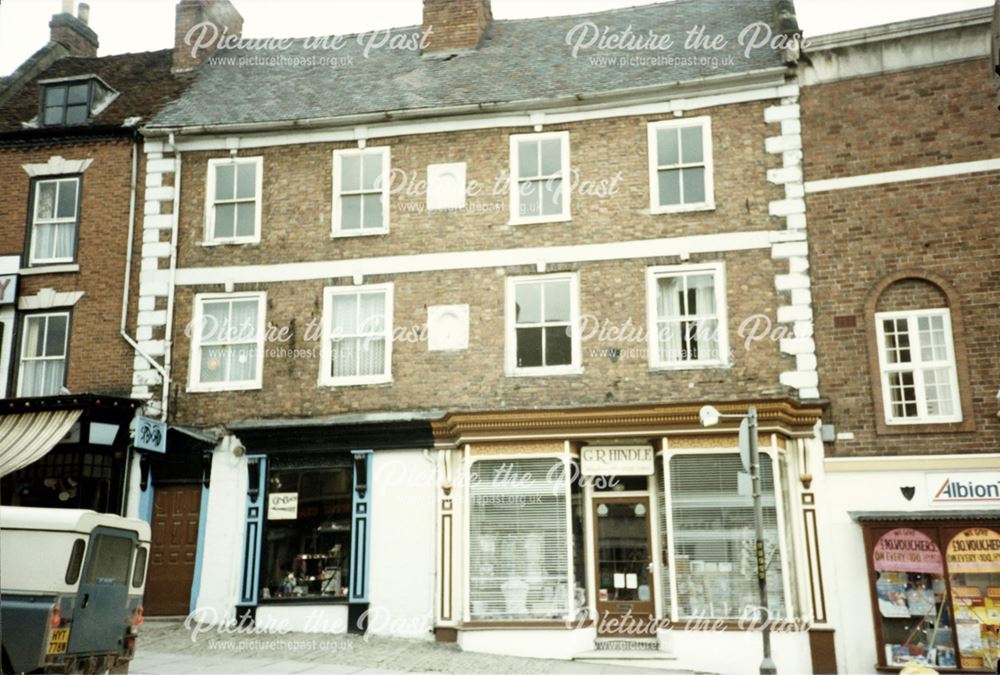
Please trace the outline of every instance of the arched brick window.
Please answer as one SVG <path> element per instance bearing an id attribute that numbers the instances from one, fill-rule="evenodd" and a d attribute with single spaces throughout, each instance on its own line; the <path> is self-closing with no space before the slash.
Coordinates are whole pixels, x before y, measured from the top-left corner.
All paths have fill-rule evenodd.
<path id="1" fill-rule="evenodd" d="M 970 403 L 962 321 L 956 293 L 944 279 L 925 272 L 903 271 L 886 276 L 872 290 L 865 305 L 877 433 L 882 434 L 961 431 L 974 429 Z"/>

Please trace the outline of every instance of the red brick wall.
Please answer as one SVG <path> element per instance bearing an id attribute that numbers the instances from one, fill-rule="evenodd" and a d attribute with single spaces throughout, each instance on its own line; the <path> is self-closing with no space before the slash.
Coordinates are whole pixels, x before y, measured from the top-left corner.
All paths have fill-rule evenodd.
<path id="1" fill-rule="evenodd" d="M 808 194 L 807 199 L 816 336 L 821 392 L 831 403 L 827 417 L 841 432 L 854 432 L 854 441 L 837 440 L 827 451 L 837 455 L 907 454 L 994 452 L 1000 447 L 1000 424 L 996 394 L 1000 384 L 1000 227 L 1000 172 L 991 172 Z M 807 181 L 884 171 L 1000 157 L 1000 120 L 992 106 L 985 61 L 974 61 L 802 88 L 802 111 Z M 888 274 L 910 268 L 940 277 L 954 288 L 964 321 L 964 336 L 957 336 L 965 345 L 974 431 L 949 433 L 877 434 L 872 389 L 879 377 L 869 368 L 869 355 L 875 348 L 866 329 L 873 318 L 865 315 L 864 305 L 873 286 Z M 940 293 L 916 282 L 903 282 L 887 290 L 879 304 L 879 311 L 944 304 Z"/>
<path id="2" fill-rule="evenodd" d="M 83 174 L 80 208 L 80 226 L 78 252 L 79 271 L 20 277 L 19 296 L 33 295 L 43 288 L 51 288 L 59 292 L 84 291 L 84 295 L 72 309 L 69 355 L 66 386 L 72 392 L 92 392 L 126 396 L 130 393 L 132 377 L 132 352 L 119 333 L 126 254 L 130 188 L 131 143 L 124 141 L 50 145 L 25 148 L 2 148 L 0 155 L 0 255 L 19 255 L 24 252 L 30 180 L 22 165 L 28 163 L 43 163 L 56 154 L 70 160 L 92 158 L 93 162 Z M 11 385 L 11 393 L 15 393 L 16 373 Z"/>

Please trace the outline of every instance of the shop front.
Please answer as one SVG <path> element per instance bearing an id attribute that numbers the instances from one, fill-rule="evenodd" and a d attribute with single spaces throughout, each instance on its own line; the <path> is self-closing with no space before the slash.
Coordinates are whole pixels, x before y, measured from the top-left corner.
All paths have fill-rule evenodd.
<path id="1" fill-rule="evenodd" d="M 406 487 L 389 483 L 397 477 L 430 465 L 423 454 L 430 446 L 429 422 L 410 418 L 393 422 L 327 422 L 233 424 L 215 449 L 212 464 L 212 489 L 208 497 L 208 518 L 195 613 L 208 624 L 234 620 L 263 629 L 324 633 L 368 632 L 375 607 L 379 622 L 374 631 L 392 630 L 382 620 L 387 614 L 400 615 L 406 598 L 388 597 L 381 589 L 394 583 L 383 572 L 399 556 L 382 548 L 392 540 L 392 531 L 408 528 L 408 514 L 419 518 L 420 503 L 407 505 Z M 429 534 L 426 552 L 415 552 L 405 589 L 427 584 L 432 558 Z M 424 507 L 428 527 L 432 524 L 433 477 L 426 469 Z M 422 610 L 430 612 L 429 590 Z M 423 636 L 429 636 L 429 621 L 424 621 Z M 413 496 L 420 499 L 418 480 Z"/>
<path id="2" fill-rule="evenodd" d="M 438 639 L 456 641 L 466 650 L 555 658 L 596 660 L 628 657 L 633 663 L 669 661 L 673 667 L 706 670 L 737 670 L 760 658 L 756 548 L 752 500 L 738 480 L 741 464 L 736 427 L 706 433 L 697 422 L 697 406 L 659 408 L 450 415 L 434 426 L 439 448 L 438 602 L 435 631 Z M 810 629 L 816 626 L 810 584 L 821 583 L 806 560 L 816 556 L 815 541 L 807 536 L 801 497 L 803 468 L 817 448 L 813 425 L 820 411 L 798 410 L 788 403 L 758 403 L 762 418 L 760 445 L 768 608 L 772 626 L 783 626 L 774 636 L 779 666 L 798 673 L 812 669 Z"/>
<path id="3" fill-rule="evenodd" d="M 942 457 L 826 460 L 827 484 L 834 508 L 830 541 L 836 545 L 840 584 L 843 659 L 855 669 L 899 670 L 912 662 L 927 665 L 941 671 L 995 673 L 1000 659 L 1000 472 L 990 468 L 998 465 L 996 454 Z M 842 585 L 848 574 L 867 583 Z"/>

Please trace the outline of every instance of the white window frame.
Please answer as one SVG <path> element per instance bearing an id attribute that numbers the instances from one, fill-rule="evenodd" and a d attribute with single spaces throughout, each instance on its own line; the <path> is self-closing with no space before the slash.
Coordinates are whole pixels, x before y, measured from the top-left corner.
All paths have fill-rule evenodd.
<path id="1" fill-rule="evenodd" d="M 255 390 L 262 389 L 266 318 L 266 292 L 213 293 L 196 294 L 194 300 L 193 322 L 190 346 L 188 392 L 210 392 Z M 257 319 L 257 350 L 256 377 L 252 380 L 202 383 L 200 379 L 201 353 L 202 349 L 203 303 L 217 301 L 238 301 L 256 299 L 258 304 Z"/>
<path id="2" fill-rule="evenodd" d="M 263 159 L 262 155 L 253 157 L 210 158 L 207 163 L 206 191 L 205 196 L 205 245 L 243 244 L 260 242 L 262 226 L 261 219 L 262 211 Z M 234 223 L 234 237 L 216 237 L 215 232 L 215 208 L 217 203 L 215 199 L 216 175 L 218 167 L 228 165 L 239 165 L 242 164 L 252 164 L 256 165 L 255 178 L 255 191 L 254 204 L 255 230 L 252 236 L 235 236 L 235 220 Z M 235 199 L 225 203 L 236 203 Z"/>
<path id="3" fill-rule="evenodd" d="M 26 396 L 23 392 L 24 382 L 24 365 L 26 361 L 36 362 L 41 361 L 62 361 L 64 374 L 61 386 L 65 386 L 68 375 L 68 355 L 70 343 L 70 335 L 72 327 L 72 317 L 70 311 L 54 311 L 50 312 L 28 313 L 22 315 L 20 343 L 18 354 L 18 366 L 17 397 Z M 53 357 L 26 357 L 25 354 L 27 345 L 28 331 L 26 327 L 29 320 L 42 318 L 46 319 L 45 334 L 41 338 L 44 346 L 47 342 L 48 318 L 66 316 L 66 332 L 61 359 Z M 51 396 L 60 393 L 55 392 Z"/>
<path id="4" fill-rule="evenodd" d="M 321 353 L 318 384 L 325 387 L 355 386 L 391 383 L 393 381 L 391 364 L 392 360 L 394 325 L 393 321 L 394 309 L 394 284 L 390 283 L 325 287 L 323 298 Z M 362 375 L 335 377 L 330 374 L 330 365 L 332 357 L 332 300 L 335 295 L 355 295 L 372 291 L 383 291 L 385 295 L 385 305 L 384 330 L 385 338 L 384 373 L 376 375 Z"/>
<path id="5" fill-rule="evenodd" d="M 513 225 L 558 222 L 563 222 L 571 220 L 571 197 L 570 136 L 569 131 L 555 131 L 524 134 L 512 134 L 509 138 L 510 163 L 509 202 L 509 224 Z M 563 208 L 562 213 L 524 217 L 520 216 L 520 181 L 518 171 L 519 162 L 518 149 L 518 143 L 525 140 L 542 141 L 558 137 L 561 143 L 561 176 L 562 196 L 561 201 Z"/>
<path id="6" fill-rule="evenodd" d="M 707 368 L 724 368 L 730 366 L 728 327 L 728 313 L 725 262 L 704 263 L 648 267 L 646 271 L 646 290 L 648 366 L 650 370 L 681 370 Z M 719 358 L 711 360 L 687 361 L 662 361 L 659 356 L 658 319 L 657 311 L 658 299 L 658 280 L 662 278 L 709 273 L 714 274 L 714 285 L 718 332 L 718 342 Z"/>
<path id="7" fill-rule="evenodd" d="M 881 312 L 875 313 L 876 336 L 879 365 L 879 376 L 883 399 L 883 407 L 886 425 L 942 424 L 959 422 L 963 420 L 950 312 L 947 307 L 919 310 Z M 950 383 L 954 415 L 931 416 L 927 414 L 927 403 L 924 385 L 924 369 L 950 368 Z M 920 353 L 921 347 L 917 318 L 941 315 L 945 334 L 946 362 L 924 362 Z M 892 410 L 892 402 L 889 384 L 889 373 L 911 370 L 914 374 L 914 384 L 918 413 L 916 417 L 894 417 Z M 910 341 L 911 362 L 904 364 L 888 364 L 886 358 L 884 320 L 906 319 Z"/>
<path id="8" fill-rule="evenodd" d="M 649 183 L 650 191 L 650 213 L 657 214 L 715 210 L 714 193 L 714 164 L 712 150 L 712 135 L 711 118 L 707 116 L 664 120 L 649 123 L 647 127 Z M 705 201 L 696 203 L 684 203 L 672 205 L 661 205 L 659 196 L 657 132 L 662 129 L 673 129 L 702 126 L 703 163 L 679 163 L 671 166 L 679 169 L 705 166 Z M 683 198 L 683 184 L 680 191 Z"/>
<path id="9" fill-rule="evenodd" d="M 505 353 L 506 375 L 511 377 L 565 375 L 575 375 L 583 373 L 580 319 L 579 273 L 552 273 L 546 274 L 507 277 L 506 283 L 505 314 Z M 570 325 L 573 331 L 571 346 L 572 362 L 566 365 L 531 367 L 522 368 L 517 366 L 516 301 L 515 289 L 518 284 L 568 280 L 570 284 Z"/>
<path id="10" fill-rule="evenodd" d="M 31 210 L 31 229 L 27 254 L 29 266 L 36 265 L 45 265 L 65 263 L 73 263 L 76 259 L 79 240 L 81 195 L 82 185 L 81 176 L 70 176 L 50 177 L 34 180 Z M 52 224 L 67 224 L 71 222 L 74 226 L 72 254 L 67 257 L 35 257 L 36 229 L 37 225 Z M 45 183 L 56 183 L 55 212 L 58 213 L 58 196 L 61 189 L 59 183 L 73 180 L 76 184 L 76 199 L 73 218 L 63 218 L 39 219 L 38 214 L 40 188 Z"/>
<path id="11" fill-rule="evenodd" d="M 391 151 L 389 146 L 379 146 L 374 147 L 333 150 L 333 175 L 331 227 L 331 238 L 341 238 L 380 235 L 388 234 L 390 225 L 390 191 Z M 344 193 L 341 188 L 342 178 L 342 162 L 344 157 L 370 155 L 381 155 L 382 161 L 381 192 L 382 206 L 382 226 L 377 229 L 370 229 L 344 230 L 340 219 L 341 199 Z M 356 190 L 346 194 L 372 194 L 375 192 L 364 190 Z"/>

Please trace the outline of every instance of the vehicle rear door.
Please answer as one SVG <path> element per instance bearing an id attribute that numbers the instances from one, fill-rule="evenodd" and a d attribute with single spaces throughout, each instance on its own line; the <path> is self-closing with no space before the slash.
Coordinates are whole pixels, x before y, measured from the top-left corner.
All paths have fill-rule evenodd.
<path id="1" fill-rule="evenodd" d="M 68 649 L 69 653 L 104 653 L 120 651 L 123 647 L 128 617 L 128 587 L 132 565 L 132 557 L 138 538 L 137 533 L 109 527 L 97 527 L 92 531 L 79 587 L 76 606 L 73 614 Z"/>

